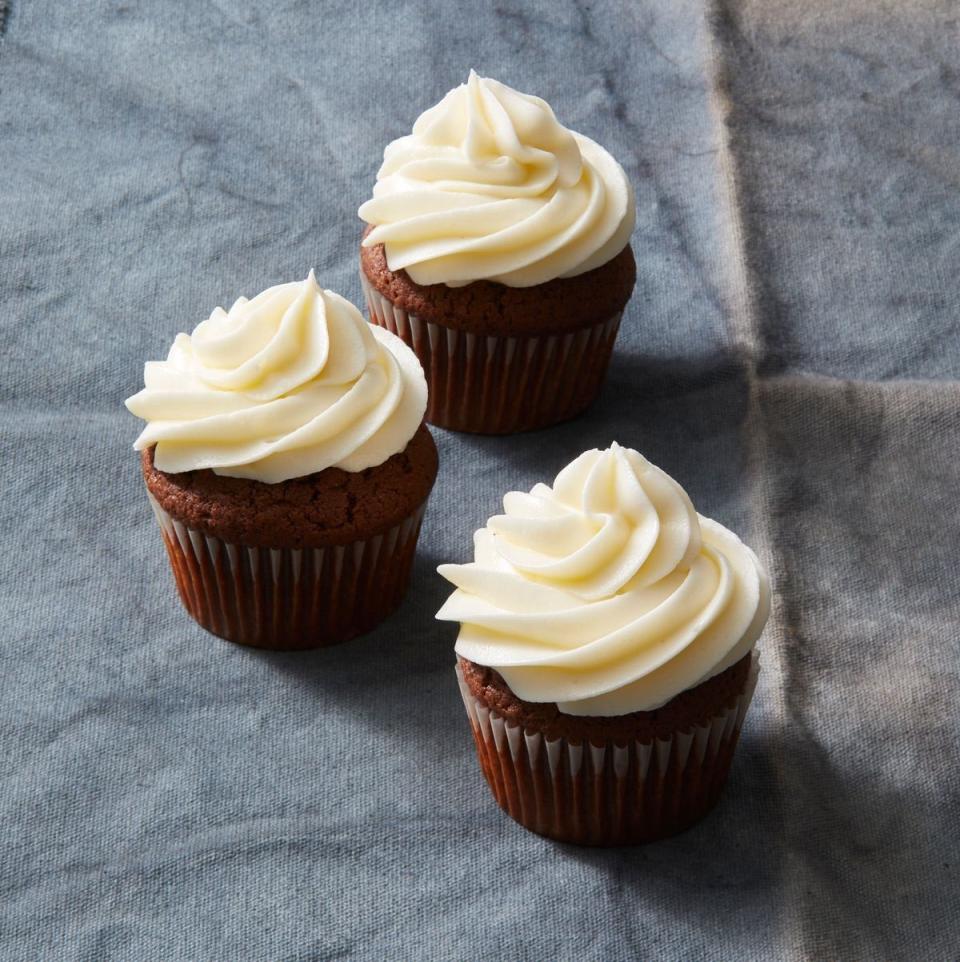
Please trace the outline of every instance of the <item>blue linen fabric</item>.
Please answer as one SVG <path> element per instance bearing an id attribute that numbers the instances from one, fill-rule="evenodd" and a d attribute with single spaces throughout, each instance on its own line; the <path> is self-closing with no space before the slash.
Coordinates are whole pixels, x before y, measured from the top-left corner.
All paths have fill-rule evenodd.
<path id="1" fill-rule="evenodd" d="M 958 517 L 960 385 L 960 94 L 957 8 L 948 0 L 891 4 L 857 0 L 475 4 L 148 0 L 12 0 L 0 45 L 0 611 L 0 957 L 13 960 L 626 959 L 955 959 L 960 941 L 960 706 Z M 142 366 L 218 305 L 315 270 L 324 284 L 358 302 L 356 207 L 368 196 L 384 145 L 473 68 L 548 99 L 564 123 L 597 139 L 621 160 L 637 188 L 637 283 L 603 395 L 586 417 L 548 431 L 498 440 L 435 431 L 442 461 L 408 598 L 397 616 L 363 639 L 327 652 L 283 656 L 240 649 L 204 634 L 180 608 L 130 446 L 139 428 L 121 405 L 141 384 Z M 453 628 L 432 619 L 447 591 L 434 566 L 469 557 L 472 531 L 497 509 L 502 492 L 549 479 L 578 452 L 616 440 L 637 448 L 683 483 L 701 512 L 732 527 L 760 552 L 776 588 L 758 692 L 723 801 L 703 823 L 678 838 L 635 850 L 592 852 L 526 834 L 498 810 L 481 778 L 453 675 Z"/>

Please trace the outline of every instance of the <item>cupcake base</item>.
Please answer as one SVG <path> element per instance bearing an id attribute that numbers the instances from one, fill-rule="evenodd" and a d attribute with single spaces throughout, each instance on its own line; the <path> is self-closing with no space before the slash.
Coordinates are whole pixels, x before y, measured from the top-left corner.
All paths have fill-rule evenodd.
<path id="1" fill-rule="evenodd" d="M 274 484 L 218 475 L 207 469 L 171 475 L 155 468 L 152 449 L 144 450 L 141 460 L 148 496 L 161 530 L 181 601 L 191 616 L 208 631 L 237 644 L 276 650 L 312 649 L 344 642 L 373 628 L 400 604 L 408 584 L 424 510 L 438 470 L 437 451 L 428 429 L 422 425 L 403 451 L 377 466 L 354 474 L 335 468 Z"/>
<path id="2" fill-rule="evenodd" d="M 505 434 L 537 429 L 568 420 L 583 412 L 597 397 L 606 373 L 621 320 L 620 312 L 593 325 L 565 333 L 530 336 L 482 336 L 426 321 L 390 302 L 362 276 L 362 283 L 371 321 L 399 336 L 414 350 L 424 369 L 429 389 L 426 419 L 436 426 L 469 433 Z"/>
<path id="3" fill-rule="evenodd" d="M 488 705 L 471 688 L 459 663 L 457 675 L 483 773 L 499 806 L 526 829 L 559 841 L 592 846 L 614 846 L 646 843 L 682 832 L 704 817 L 715 806 L 726 781 L 744 717 L 753 696 L 759 670 L 758 656 L 753 652 L 738 687 L 732 692 L 718 685 L 719 703 L 703 713 L 696 723 L 678 727 L 676 731 L 648 730 L 631 739 L 622 730 L 610 738 L 591 733 L 582 738 L 552 721 L 534 718 L 524 725 Z M 576 726 L 576 718 L 563 716 Z"/>
<path id="4" fill-rule="evenodd" d="M 371 629 L 395 610 L 406 592 L 425 506 L 401 523 L 368 540 L 321 548 L 294 549 L 236 545 L 189 528 L 166 513 L 153 496 L 148 493 L 168 554 L 180 599 L 191 616 L 205 629 L 222 638 L 246 646 L 276 650 L 301 650 L 340 644 Z"/>
<path id="5" fill-rule="evenodd" d="M 403 270 L 391 271 L 383 245 L 360 246 L 360 273 L 371 322 L 398 335 L 416 353 L 424 369 L 429 389 L 427 421 L 440 427 L 473 433 L 504 434 L 540 428 L 575 417 L 595 400 L 605 376 L 623 312 L 636 282 L 636 264 L 629 245 L 602 266 L 571 278 L 559 278 L 534 286 L 519 289 L 483 279 L 458 288 L 441 284 L 419 285 Z"/>

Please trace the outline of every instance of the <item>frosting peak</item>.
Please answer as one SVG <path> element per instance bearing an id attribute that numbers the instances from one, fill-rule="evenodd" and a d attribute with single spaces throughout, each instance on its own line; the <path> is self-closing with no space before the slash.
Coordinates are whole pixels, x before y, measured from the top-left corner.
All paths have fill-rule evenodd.
<path id="1" fill-rule="evenodd" d="M 416 120 L 412 133 L 387 145 L 372 199 L 360 207 L 359 216 L 375 227 L 364 240 L 366 247 L 384 243 L 388 265 L 394 271 L 405 269 L 415 283 L 459 286 L 484 278 L 520 288 L 587 272 L 613 259 L 627 244 L 635 219 L 633 192 L 623 170 L 608 152 L 591 140 L 560 125 L 547 102 L 471 72 L 467 83 L 454 89 Z"/>
<path id="2" fill-rule="evenodd" d="M 335 466 L 354 472 L 377 465 L 402 450 L 420 425 L 426 407 L 426 383 L 417 357 L 400 339 L 381 328 L 370 327 L 352 304 L 333 292 L 319 288 L 312 270 L 305 281 L 272 286 L 250 300 L 241 296 L 227 312 L 219 307 L 191 333 L 177 335 L 166 361 L 145 364 L 144 389 L 125 402 L 130 412 L 149 422 L 133 446 L 138 450 L 157 444 L 153 462 L 161 470 L 175 473 L 208 467 L 219 474 L 275 483 Z"/>
<path id="3" fill-rule="evenodd" d="M 698 515 L 679 484 L 636 452 L 615 444 L 605 451 L 589 450 L 562 470 L 552 486 L 538 484 L 528 493 L 510 492 L 504 497 L 504 514 L 493 517 L 475 536 L 475 562 L 466 565 L 442 565 L 438 571 L 458 588 L 437 614 L 440 619 L 462 622 L 456 652 L 471 661 L 497 669 L 518 697 L 535 702 L 556 702 L 561 711 L 577 715 L 616 715 L 655 708 L 729 667 L 747 653 L 761 633 L 770 609 L 767 578 L 754 553 L 722 526 Z"/>

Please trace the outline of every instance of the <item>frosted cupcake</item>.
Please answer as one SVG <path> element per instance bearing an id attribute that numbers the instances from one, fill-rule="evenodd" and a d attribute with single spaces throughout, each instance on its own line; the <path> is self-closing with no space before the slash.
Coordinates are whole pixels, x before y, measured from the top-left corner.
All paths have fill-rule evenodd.
<path id="1" fill-rule="evenodd" d="M 433 424 L 458 430 L 499 434 L 546 426 L 575 416 L 595 399 L 604 378 L 624 308 L 634 287 L 636 270 L 629 242 L 635 219 L 634 196 L 625 172 L 609 153 L 593 141 L 562 126 L 547 103 L 471 72 L 470 79 L 417 119 L 411 134 L 388 144 L 371 199 L 362 205 L 358 215 L 369 224 L 361 245 L 361 273 L 371 321 L 401 336 L 417 352 L 431 388 L 427 419 Z"/>
<path id="2" fill-rule="evenodd" d="M 181 600 L 196 621 L 214 634 L 245 645 L 277 649 L 309 648 L 338 643 L 374 627 L 400 603 L 408 582 L 423 512 L 437 472 L 437 452 L 423 421 L 427 391 L 422 369 L 412 351 L 396 336 L 367 324 L 355 306 L 331 291 L 321 290 L 312 274 L 303 282 L 273 286 L 250 300 L 240 297 L 228 312 L 219 307 L 189 335 L 178 334 L 166 361 L 145 364 L 145 389 L 126 401 L 129 410 L 149 423 L 136 441 L 149 498 L 160 525 Z"/>
<path id="3" fill-rule="evenodd" d="M 504 511 L 475 534 L 475 562 L 438 569 L 457 589 L 437 614 L 440 619 L 460 622 L 457 674 L 483 772 L 500 806 L 528 829 L 559 840 L 592 845 L 632 844 L 664 837 L 689 827 L 713 807 L 724 785 L 758 672 L 754 646 L 767 620 L 770 604 L 768 580 L 754 553 L 726 528 L 697 514 L 681 486 L 637 453 L 614 444 L 608 451 L 589 450 L 560 472 L 552 487 L 538 483 L 530 493 L 510 492 L 504 499 Z"/>

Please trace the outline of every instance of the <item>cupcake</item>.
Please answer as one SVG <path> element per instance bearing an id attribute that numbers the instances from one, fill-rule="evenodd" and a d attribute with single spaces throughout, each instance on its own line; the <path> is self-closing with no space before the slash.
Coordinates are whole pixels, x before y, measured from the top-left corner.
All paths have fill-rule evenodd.
<path id="1" fill-rule="evenodd" d="M 219 307 L 189 335 L 179 333 L 165 361 L 145 364 L 145 389 L 126 401 L 129 411 L 148 422 L 136 443 L 150 502 L 157 517 L 182 602 L 194 619 L 210 632 L 240 644 L 273 649 L 301 649 L 336 644 L 372 628 L 398 606 L 406 589 L 425 505 L 437 472 L 437 450 L 423 422 L 427 391 L 422 370 L 413 352 L 396 336 L 368 325 L 355 307 L 337 294 L 319 287 L 312 272 L 305 281 L 271 287 L 250 300 L 240 297 L 228 312 Z"/>
<path id="2" fill-rule="evenodd" d="M 594 401 L 604 378 L 624 308 L 635 284 L 636 268 L 629 242 L 635 219 L 633 191 L 623 169 L 606 150 L 587 137 L 562 127 L 547 103 L 471 72 L 469 79 L 418 118 L 411 134 L 388 144 L 371 199 L 360 207 L 359 215 L 368 225 L 361 244 L 361 277 L 372 322 L 397 334 L 417 352 L 430 387 L 427 420 L 440 427 L 498 435 L 537 428 L 572 418 Z"/>
<path id="3" fill-rule="evenodd" d="M 754 553 L 726 528 L 697 514 L 682 487 L 638 453 L 615 444 L 605 451 L 589 450 L 561 471 L 552 487 L 539 483 L 529 493 L 511 492 L 504 499 L 504 511 L 475 534 L 475 561 L 465 565 L 441 565 L 439 572 L 457 587 L 437 617 L 459 623 L 457 674 L 482 769 L 499 805 L 524 827 L 557 840 L 590 845 L 636 844 L 684 831 L 709 811 L 722 790 L 759 670 L 753 648 L 769 616 L 769 581 Z"/>

